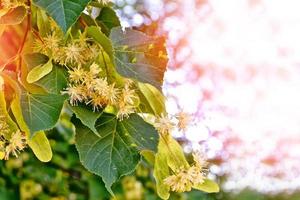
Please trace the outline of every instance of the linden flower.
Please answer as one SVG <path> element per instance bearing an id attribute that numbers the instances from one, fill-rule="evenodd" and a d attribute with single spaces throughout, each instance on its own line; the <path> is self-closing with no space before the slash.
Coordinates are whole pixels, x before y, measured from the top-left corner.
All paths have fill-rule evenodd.
<path id="1" fill-rule="evenodd" d="M 123 102 L 122 101 L 119 105 L 119 109 L 117 113 L 117 117 L 120 121 L 124 120 L 124 119 L 129 117 L 129 115 L 134 113 L 135 112 L 135 108 L 133 106 L 129 105 L 127 105 Z"/>
<path id="2" fill-rule="evenodd" d="M 84 101 L 86 97 L 84 89 L 82 86 L 76 86 L 72 85 L 68 84 L 70 85 L 66 88 L 66 90 L 61 93 L 64 94 L 68 94 L 70 98 L 70 104 L 73 106 L 78 104 L 78 102 L 82 102 Z"/>
<path id="3" fill-rule="evenodd" d="M 100 95 L 105 96 L 107 92 L 109 85 L 108 87 L 108 83 L 106 79 L 107 78 L 99 78 L 97 79 L 93 79 L 91 87 L 92 86 L 94 90 L 94 91 L 98 93 Z"/>
<path id="4" fill-rule="evenodd" d="M 129 87 L 125 85 L 125 86 L 122 91 L 121 98 L 126 104 L 131 104 L 132 106 L 137 98 L 138 98 L 135 92 L 136 91 L 129 88 Z"/>
<path id="5" fill-rule="evenodd" d="M 99 76 L 99 74 L 102 70 L 99 66 L 98 64 L 94 63 L 90 66 L 90 71 L 91 75 L 95 77 Z"/>
<path id="6" fill-rule="evenodd" d="M 69 80 L 74 83 L 79 83 L 83 81 L 85 76 L 86 72 L 85 70 L 78 66 L 78 67 L 68 71 L 69 75 Z"/>
<path id="7" fill-rule="evenodd" d="M 84 48 L 77 43 L 75 42 L 73 42 L 69 44 L 64 48 L 65 54 L 65 63 L 76 64 L 85 64 L 86 60 L 85 62 Z"/>
<path id="8" fill-rule="evenodd" d="M 190 176 L 186 171 L 187 170 L 182 169 L 178 174 L 170 176 L 165 179 L 164 178 L 164 183 L 169 186 L 170 186 L 170 190 L 176 192 L 182 192 L 191 191 L 193 184 L 191 181 Z"/>
<path id="9" fill-rule="evenodd" d="M 40 40 L 36 39 L 38 40 L 34 40 L 33 44 L 33 48 L 32 46 L 34 52 L 45 53 L 46 51 L 46 47 L 44 42 Z"/>
<path id="10" fill-rule="evenodd" d="M 188 114 L 184 112 L 181 112 L 176 115 L 176 119 L 178 120 L 178 124 L 177 125 L 180 131 L 185 131 L 187 128 L 191 120 L 191 116 Z"/>
<path id="11" fill-rule="evenodd" d="M 163 114 L 160 116 L 162 117 L 156 118 L 154 125 L 154 126 L 157 130 L 159 133 L 163 134 L 167 134 L 171 132 L 174 128 L 175 125 L 174 124 L 169 117 Z"/>
<path id="12" fill-rule="evenodd" d="M 58 51 L 61 41 L 61 38 L 57 36 L 58 35 L 54 32 L 51 34 L 49 34 L 45 37 L 43 39 L 45 47 L 50 50 L 51 53 L 54 53 Z"/>
<path id="13" fill-rule="evenodd" d="M 86 49 L 85 50 L 85 55 L 87 56 L 88 60 L 93 60 L 98 56 L 101 51 L 101 47 L 100 49 L 99 45 L 95 44 L 91 44 L 93 45 L 88 45 Z"/>
<path id="14" fill-rule="evenodd" d="M 93 93 L 91 99 L 89 103 L 91 103 L 93 106 L 93 110 L 96 111 L 100 108 L 102 108 L 108 104 L 108 102 L 107 98 L 103 97 L 105 96 L 94 94 Z"/>
<path id="15" fill-rule="evenodd" d="M 25 133 L 21 132 L 22 131 L 17 131 L 17 132 L 13 134 L 10 140 L 8 145 L 5 148 L 5 160 L 8 160 L 10 155 L 12 154 L 13 155 L 16 157 L 18 157 L 18 153 L 23 150 L 26 146 L 26 137 Z"/>
<path id="16" fill-rule="evenodd" d="M 107 89 L 107 98 L 109 102 L 109 104 L 114 105 L 117 103 L 119 93 L 119 89 L 117 88 L 115 88 L 115 83 L 114 83 L 110 85 L 109 85 Z"/>

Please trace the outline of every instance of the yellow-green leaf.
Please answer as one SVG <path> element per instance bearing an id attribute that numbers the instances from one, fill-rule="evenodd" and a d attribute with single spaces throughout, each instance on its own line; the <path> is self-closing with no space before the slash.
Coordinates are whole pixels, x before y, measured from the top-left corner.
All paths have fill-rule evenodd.
<path id="1" fill-rule="evenodd" d="M 183 167 L 186 168 L 190 167 L 189 166 L 189 164 L 186 159 L 183 151 L 181 146 L 180 145 L 175 139 L 168 135 L 160 138 L 160 141 L 162 141 L 162 147 L 160 148 L 164 148 L 166 149 L 165 152 L 167 159 L 168 166 L 174 171 L 176 171 Z"/>
<path id="2" fill-rule="evenodd" d="M 33 83 L 39 80 L 51 72 L 53 68 L 52 60 L 50 58 L 49 61 L 45 64 L 41 66 L 37 66 L 35 67 L 28 73 L 27 78 L 27 82 L 29 83 Z"/>
<path id="3" fill-rule="evenodd" d="M 11 135 L 17 131 L 18 129 L 18 127 L 14 121 L 12 120 L 7 111 L 7 106 L 5 98 L 4 89 L 4 81 L 2 77 L 0 75 L 0 115 L 2 119 L 0 120 L 4 120 L 6 124 L 7 123 L 9 131 L 10 132 L 5 132 L 4 135 L 5 138 L 10 139 Z"/>
<path id="4" fill-rule="evenodd" d="M 163 113 L 165 113 L 165 98 L 158 89 L 151 85 L 146 83 L 140 83 L 139 81 L 138 86 L 139 90 L 138 92 L 140 100 L 140 108 L 142 112 L 154 114 L 154 115 L 159 116 Z"/>
<path id="5" fill-rule="evenodd" d="M 43 162 L 47 162 L 51 160 L 52 156 L 52 152 L 50 144 L 44 132 L 42 131 L 36 132 L 32 138 L 30 138 L 30 133 L 29 129 L 24 120 L 21 109 L 20 102 L 20 101 L 18 97 L 17 97 L 12 101 L 11 105 L 11 109 L 21 130 L 25 132 L 27 136 L 28 140 L 28 144 L 38 159 Z"/>
<path id="6" fill-rule="evenodd" d="M 52 152 L 50 144 L 48 139 L 43 131 L 40 131 L 36 133 L 35 134 L 31 139 L 29 139 L 28 143 L 30 147 L 33 151 L 35 155 L 40 161 L 44 162 L 48 162 L 51 160 L 52 156 Z"/>
<path id="7" fill-rule="evenodd" d="M 169 168 L 167 162 L 167 158 L 168 150 L 164 142 L 160 140 L 158 147 L 158 153 L 156 153 L 155 158 L 154 171 L 153 175 L 154 175 L 156 182 L 156 187 L 158 196 L 163 199 L 168 199 L 170 195 L 169 191 L 170 189 L 170 187 L 168 185 L 164 184 L 164 179 L 170 176 Z"/>
<path id="8" fill-rule="evenodd" d="M 197 186 L 193 186 L 194 189 L 200 190 L 207 193 L 215 193 L 219 192 L 219 188 L 218 184 L 211 180 L 207 179 L 206 180 L 205 178 L 204 183 L 196 185 Z"/>

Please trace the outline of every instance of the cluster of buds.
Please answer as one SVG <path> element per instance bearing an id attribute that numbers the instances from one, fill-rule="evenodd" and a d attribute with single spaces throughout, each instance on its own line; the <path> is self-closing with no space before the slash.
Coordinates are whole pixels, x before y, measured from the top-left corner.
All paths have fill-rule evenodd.
<path id="1" fill-rule="evenodd" d="M 164 184 L 165 184 L 170 187 L 170 190 L 176 192 L 183 192 L 190 191 L 193 187 L 203 183 L 206 177 L 207 171 L 207 164 L 202 155 L 197 152 L 193 154 L 194 162 L 194 164 L 188 168 L 187 169 L 182 167 L 182 168 L 177 171 L 172 175 L 164 179 Z"/>
<path id="2" fill-rule="evenodd" d="M 121 120 L 133 113 L 135 108 L 134 104 L 138 98 L 133 89 L 131 89 L 131 83 L 126 83 L 124 88 L 120 89 L 116 87 L 114 83 L 113 84 L 109 84 L 106 78 L 102 78 L 100 75 L 101 69 L 98 64 L 94 63 L 89 67 L 89 70 L 79 67 L 69 70 L 69 84 L 65 91 L 61 92 L 64 94 L 68 94 L 70 98 L 70 104 L 75 107 L 79 103 L 83 103 L 87 105 L 91 105 L 94 111 L 104 108 L 109 105 L 114 106 L 118 109 L 117 117 Z"/>
<path id="3" fill-rule="evenodd" d="M 85 34 L 81 34 L 79 38 L 71 40 L 67 42 L 63 42 L 63 35 L 53 22 L 51 26 L 53 27 L 51 33 L 44 37 L 42 37 L 36 40 L 35 41 L 33 49 L 36 52 L 38 52 L 48 56 L 48 57 L 53 58 L 54 62 L 59 63 L 57 64 L 64 65 L 70 67 L 85 65 L 90 61 L 95 59 L 99 54 L 101 52 L 101 48 L 98 44 L 94 43 L 91 39 L 87 38 Z"/>
<path id="4" fill-rule="evenodd" d="M 190 115 L 182 111 L 180 112 L 174 116 L 170 116 L 170 117 L 164 114 L 163 114 L 155 119 L 154 126 L 160 134 L 164 135 L 166 134 L 170 134 L 174 128 L 175 130 L 176 126 L 180 132 L 181 131 L 185 132 L 188 127 L 191 123 L 192 119 Z"/>
<path id="5" fill-rule="evenodd" d="M 12 156 L 18 157 L 19 152 L 23 150 L 26 146 L 26 134 L 20 131 L 19 130 L 12 134 L 10 139 L 6 139 L 4 136 L 10 133 L 10 130 L 8 124 L 7 124 L 5 116 L 0 115 L 0 158 L 3 159 L 8 160 L 11 154 Z"/>

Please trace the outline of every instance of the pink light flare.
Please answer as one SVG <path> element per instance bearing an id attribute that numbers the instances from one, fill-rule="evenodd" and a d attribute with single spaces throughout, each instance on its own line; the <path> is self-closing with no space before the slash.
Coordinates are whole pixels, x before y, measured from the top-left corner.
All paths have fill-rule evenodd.
<path id="1" fill-rule="evenodd" d="M 261 192 L 271 192 L 292 191 L 300 189 L 300 89 L 300 12 L 296 9 L 300 7 L 300 1 L 294 0 L 281 1 L 277 0 L 242 0 L 222 1 L 213 0 L 201 1 L 187 0 L 181 2 L 177 1 L 178 7 L 182 7 L 181 12 L 176 12 L 163 20 L 163 26 L 168 35 L 170 52 L 173 57 L 165 79 L 165 92 L 168 97 L 167 107 L 170 113 L 175 113 L 182 108 L 188 112 L 195 115 L 199 123 L 190 128 L 186 135 L 193 148 L 205 148 L 210 159 L 220 159 L 224 162 L 219 166 L 213 166 L 212 171 L 219 175 L 228 174 L 230 179 L 222 186 L 226 190 L 238 190 L 248 187 L 253 188 Z M 174 52 L 174 46 L 180 47 Z"/>

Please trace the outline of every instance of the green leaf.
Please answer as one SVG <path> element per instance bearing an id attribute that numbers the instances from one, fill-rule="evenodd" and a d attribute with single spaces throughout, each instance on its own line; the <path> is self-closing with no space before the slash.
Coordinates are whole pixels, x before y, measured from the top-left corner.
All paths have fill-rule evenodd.
<path id="1" fill-rule="evenodd" d="M 165 42 L 164 38 L 159 38 L 151 37 L 146 35 L 141 32 L 129 29 L 128 28 L 125 32 L 124 33 L 120 27 L 111 29 L 110 39 L 112 40 L 114 49 L 115 57 L 114 61 L 116 65 L 117 71 L 122 75 L 128 78 L 133 78 L 139 81 L 152 84 L 159 89 L 161 89 L 161 87 L 168 60 L 165 46 Z"/>
<path id="2" fill-rule="evenodd" d="M 159 92 L 156 88 L 149 84 L 139 83 L 138 84 L 138 90 L 137 90 L 140 100 L 140 105 L 139 107 L 141 112 L 146 113 L 150 113 L 156 116 L 160 116 L 161 114 L 166 112 L 165 105 L 165 98 L 160 91 Z"/>
<path id="3" fill-rule="evenodd" d="M 113 59 L 113 49 L 112 44 L 109 38 L 103 33 L 102 33 L 100 28 L 95 26 L 92 26 L 87 28 L 87 32 L 88 36 L 92 37 L 92 38 L 102 46 L 104 50 L 109 56 L 112 61 Z"/>
<path id="4" fill-rule="evenodd" d="M 24 120 L 22 113 L 22 111 L 19 98 L 17 97 L 12 101 L 11 105 L 11 109 L 19 126 L 22 131 L 24 131 L 29 139 L 28 142 L 29 147 L 31 148 L 35 155 L 40 161 L 44 162 L 48 162 L 51 160 L 52 156 L 52 152 L 50 144 L 48 139 L 43 131 L 40 131 L 34 134 L 33 138 L 29 138 L 30 134 L 30 131 Z"/>
<path id="5" fill-rule="evenodd" d="M 28 53 L 30 54 L 25 54 L 24 56 L 24 60 L 28 68 L 28 69 L 32 69 L 37 66 L 46 64 L 49 60 L 49 59 L 46 55 L 39 53 Z"/>
<path id="6" fill-rule="evenodd" d="M 28 74 L 27 77 L 27 82 L 29 83 L 33 83 L 39 80 L 51 72 L 53 68 L 52 59 L 50 59 L 46 64 L 39 66 L 34 67 Z"/>
<path id="7" fill-rule="evenodd" d="M 112 184 L 118 180 L 122 176 L 133 172 L 140 159 L 139 150 L 155 150 L 157 145 L 157 134 L 154 128 L 148 123 L 144 122 L 142 118 L 135 114 L 131 115 L 129 118 L 119 122 L 114 115 L 104 113 L 97 121 L 96 124 L 96 128 L 100 136 L 101 137 L 96 136 L 91 130 L 83 126 L 78 122 L 74 123 L 79 125 L 76 130 L 76 145 L 82 164 L 90 171 L 102 177 L 108 192 L 113 193 L 111 189 Z"/>
<path id="8" fill-rule="evenodd" d="M 205 182 L 196 186 L 193 186 L 194 189 L 200 190 L 207 193 L 215 193 L 219 192 L 219 188 L 218 184 L 211 180 L 207 179 L 206 179 L 203 181 Z"/>
<path id="9" fill-rule="evenodd" d="M 112 8 L 108 7 L 103 7 L 100 12 L 99 16 L 95 19 L 100 22 L 100 27 L 101 25 L 102 30 L 105 34 L 109 35 L 112 28 L 116 27 L 121 26 L 120 21 L 116 13 Z"/>
<path id="10" fill-rule="evenodd" d="M 14 8 L 13 8 L 7 12 L 7 13 L 0 17 L 0 25 L 16 25 L 21 23 L 24 19 L 27 13 L 27 11 L 25 7 L 23 6 L 19 6 Z"/>
<path id="11" fill-rule="evenodd" d="M 98 133 L 98 132 L 95 127 L 96 122 L 99 117 L 101 116 L 102 112 L 94 112 L 89 108 L 83 105 L 73 106 L 70 105 L 70 107 L 75 114 L 78 119 L 80 119 L 81 122 L 90 129 L 98 136 L 100 136 Z"/>
<path id="12" fill-rule="evenodd" d="M 162 146 L 161 148 L 165 148 L 166 149 L 165 152 L 167 159 L 168 166 L 173 170 L 171 171 L 176 171 L 181 168 L 183 167 L 188 168 L 189 166 L 189 164 L 186 159 L 183 151 L 182 148 L 178 142 L 171 136 L 167 135 L 168 136 L 161 137 L 160 141 Z"/>
<path id="13" fill-rule="evenodd" d="M 46 35 L 50 32 L 51 28 L 50 21 L 44 10 L 38 9 L 37 10 L 36 21 L 39 32 L 39 34 L 43 37 L 48 36 Z"/>
<path id="14" fill-rule="evenodd" d="M 54 63 L 52 71 L 49 74 L 42 78 L 38 81 L 35 84 L 42 87 L 43 88 L 49 93 L 56 94 L 60 94 L 62 90 L 66 88 L 67 86 L 66 70 L 62 67 L 55 64 Z"/>
<path id="15" fill-rule="evenodd" d="M 46 136 L 45 132 L 41 131 L 37 132 L 36 132 L 33 137 L 28 140 L 28 144 L 29 146 L 32 150 L 37 158 L 42 162 L 49 162 L 52 158 L 52 152 L 50 144 L 48 139 Z"/>
<path id="16" fill-rule="evenodd" d="M 55 126 L 58 120 L 65 100 L 66 100 L 66 96 L 54 94 L 40 95 L 42 94 L 30 94 L 24 92 L 21 96 L 21 103 L 22 113 L 25 121 L 31 132 L 31 136 L 38 131 L 51 129 Z"/>
<path id="17" fill-rule="evenodd" d="M 33 2 L 38 6 L 46 10 L 50 16 L 54 19 L 64 32 L 66 33 L 71 26 L 75 23 L 81 14 L 84 9 L 90 1 L 91 0 L 34 0 Z"/>

